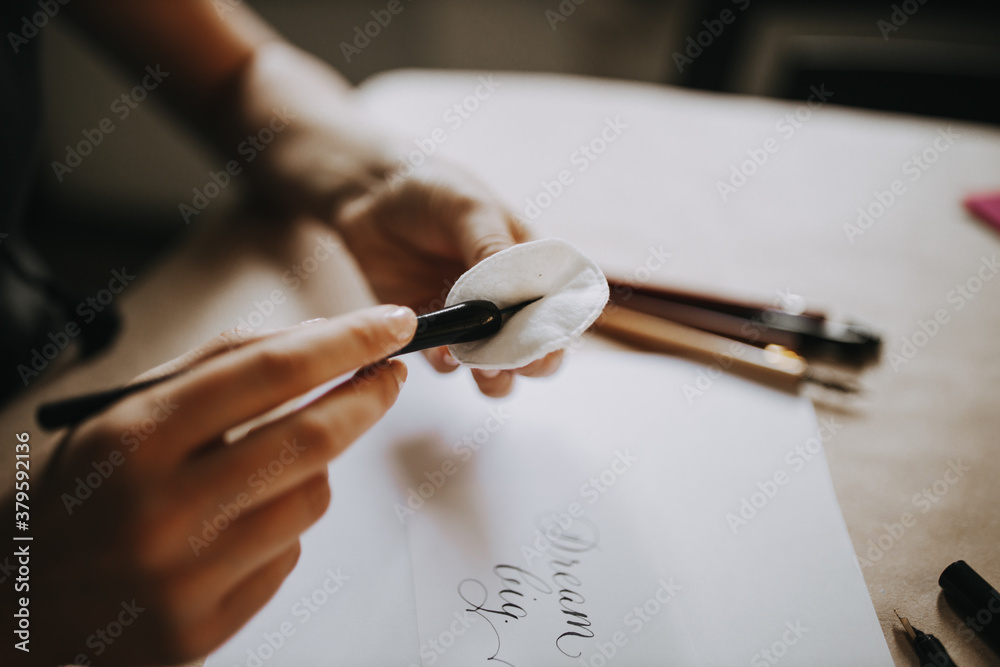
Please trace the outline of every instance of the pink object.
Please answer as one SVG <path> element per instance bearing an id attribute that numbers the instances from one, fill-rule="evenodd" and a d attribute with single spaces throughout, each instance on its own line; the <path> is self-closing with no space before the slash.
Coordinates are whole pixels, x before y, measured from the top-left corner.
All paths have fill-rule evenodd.
<path id="1" fill-rule="evenodd" d="M 1000 231 L 1000 193 L 990 193 L 992 194 L 974 195 L 970 196 L 965 199 L 964 204 L 968 210 L 989 224 L 996 229 Z"/>

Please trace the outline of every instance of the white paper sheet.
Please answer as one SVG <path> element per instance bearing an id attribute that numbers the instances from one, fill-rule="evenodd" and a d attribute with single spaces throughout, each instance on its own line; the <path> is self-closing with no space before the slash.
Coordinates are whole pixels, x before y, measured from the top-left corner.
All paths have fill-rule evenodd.
<path id="1" fill-rule="evenodd" d="M 414 359 L 408 384 L 389 416 L 330 467 L 335 500 L 329 514 L 303 538 L 303 559 L 273 601 L 207 662 L 209 667 L 269 667 L 275 665 L 567 666 L 892 664 L 836 502 L 820 441 L 836 442 L 837 423 L 818 425 L 809 402 L 724 376 L 689 403 L 681 389 L 695 379 L 698 366 L 662 356 L 587 352 L 574 355 L 555 379 L 523 381 L 510 399 L 495 402 L 477 395 L 466 375 L 438 376 Z"/>

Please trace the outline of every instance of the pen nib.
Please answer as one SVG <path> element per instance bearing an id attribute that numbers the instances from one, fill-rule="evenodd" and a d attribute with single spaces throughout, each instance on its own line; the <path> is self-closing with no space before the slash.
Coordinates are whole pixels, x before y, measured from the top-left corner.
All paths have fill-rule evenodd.
<path id="1" fill-rule="evenodd" d="M 909 621 L 908 618 L 900 616 L 897 610 L 894 609 L 893 611 L 902 624 L 905 631 L 912 641 L 916 638 L 916 633 Z"/>
<path id="2" fill-rule="evenodd" d="M 519 311 L 525 307 L 543 298 L 540 296 L 538 297 L 509 306 L 500 310 L 501 315 L 511 315 Z"/>

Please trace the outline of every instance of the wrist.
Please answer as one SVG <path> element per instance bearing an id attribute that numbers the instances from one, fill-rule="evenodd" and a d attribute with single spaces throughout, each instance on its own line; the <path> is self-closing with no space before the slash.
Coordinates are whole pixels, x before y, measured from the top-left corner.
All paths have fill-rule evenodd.
<path id="1" fill-rule="evenodd" d="M 274 43 L 261 47 L 246 67 L 240 83 L 239 122 L 246 132 L 245 140 L 236 147 L 237 161 L 245 165 L 260 190 L 286 209 L 309 212 L 329 220 L 344 201 L 375 186 L 396 168 L 399 143 L 367 121 L 356 103 L 353 88 L 326 64 L 286 44 Z"/>

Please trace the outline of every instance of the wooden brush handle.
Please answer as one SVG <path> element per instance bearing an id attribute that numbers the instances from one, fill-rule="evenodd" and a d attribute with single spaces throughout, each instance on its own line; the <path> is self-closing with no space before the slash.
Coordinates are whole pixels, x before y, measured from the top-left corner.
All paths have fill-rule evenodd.
<path id="1" fill-rule="evenodd" d="M 665 320 L 612 303 L 607 306 L 595 325 L 599 331 L 647 350 L 669 353 L 717 366 L 722 370 L 787 391 L 797 392 L 809 369 L 803 358 L 760 349 L 754 346 Z"/>

